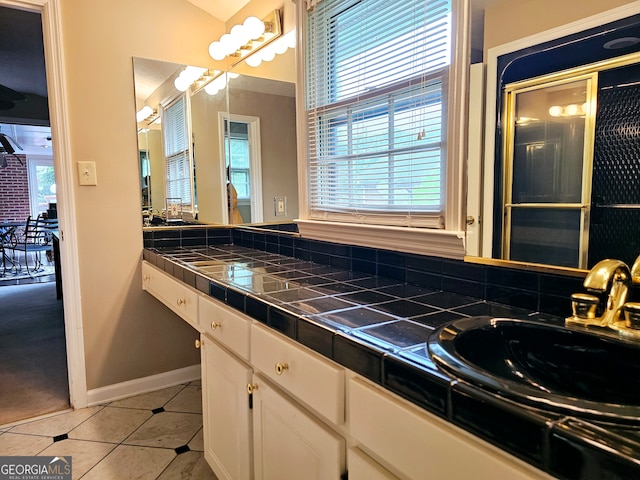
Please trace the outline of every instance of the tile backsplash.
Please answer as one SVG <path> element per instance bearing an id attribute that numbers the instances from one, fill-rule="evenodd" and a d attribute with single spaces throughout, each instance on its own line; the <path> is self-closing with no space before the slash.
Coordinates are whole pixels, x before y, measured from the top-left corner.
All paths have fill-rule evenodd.
<path id="1" fill-rule="evenodd" d="M 491 302 L 562 317 L 570 315 L 570 295 L 575 292 L 583 291 L 582 278 L 573 276 L 520 270 L 505 267 L 474 264 L 458 260 L 404 253 L 391 250 L 378 249 L 305 239 L 285 233 L 267 232 L 238 228 L 212 227 L 213 228 L 157 229 L 144 231 L 144 247 L 152 248 L 232 244 L 342 268 L 388 278 L 418 286 L 431 288 L 468 296 Z"/>

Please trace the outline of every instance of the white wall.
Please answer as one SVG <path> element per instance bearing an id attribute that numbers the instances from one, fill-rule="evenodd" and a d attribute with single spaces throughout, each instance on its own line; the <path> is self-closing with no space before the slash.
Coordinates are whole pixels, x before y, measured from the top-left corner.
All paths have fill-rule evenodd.
<path id="1" fill-rule="evenodd" d="M 207 52 L 208 44 L 223 33 L 223 24 L 185 0 L 95 0 L 89 1 L 61 0 L 64 59 L 68 98 L 67 111 L 72 162 L 88 160 L 96 162 L 98 186 L 78 186 L 76 177 L 74 187 L 82 312 L 85 348 L 87 388 L 93 389 L 199 363 L 199 352 L 193 348 L 194 331 L 141 289 L 140 261 L 142 250 L 140 195 L 132 57 L 156 58 L 178 63 L 214 66 Z"/>

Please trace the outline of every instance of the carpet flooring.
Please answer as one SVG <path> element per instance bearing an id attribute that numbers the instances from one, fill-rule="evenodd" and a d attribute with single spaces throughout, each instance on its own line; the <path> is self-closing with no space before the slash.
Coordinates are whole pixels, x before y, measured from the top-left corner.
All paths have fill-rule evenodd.
<path id="1" fill-rule="evenodd" d="M 0 287 L 0 426 L 20 420 L 70 408 L 66 356 L 64 320 L 62 301 L 56 299 L 55 282 L 20 285 L 8 285 Z"/>

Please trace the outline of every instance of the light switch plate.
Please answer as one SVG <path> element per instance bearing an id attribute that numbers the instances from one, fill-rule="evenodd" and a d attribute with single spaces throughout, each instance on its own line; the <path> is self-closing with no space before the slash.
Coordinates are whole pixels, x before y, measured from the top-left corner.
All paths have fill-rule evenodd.
<path id="1" fill-rule="evenodd" d="M 286 197 L 274 197 L 274 212 L 275 216 L 286 216 L 287 214 L 286 203 Z"/>
<path id="2" fill-rule="evenodd" d="M 77 161 L 79 185 L 92 186 L 97 185 L 97 180 L 96 167 L 95 162 L 91 161 Z"/>

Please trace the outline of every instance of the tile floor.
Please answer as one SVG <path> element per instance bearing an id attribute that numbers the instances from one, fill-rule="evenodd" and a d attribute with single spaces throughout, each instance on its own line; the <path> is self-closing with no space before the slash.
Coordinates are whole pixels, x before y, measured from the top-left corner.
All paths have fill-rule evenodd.
<path id="1" fill-rule="evenodd" d="M 41 418 L 0 427 L 0 456 L 72 456 L 72 467 L 73 479 L 94 480 L 175 480 L 182 479 L 205 480 L 217 480 L 204 458 L 203 449 L 201 385 L 198 381 L 75 411 L 67 411 Z"/>

